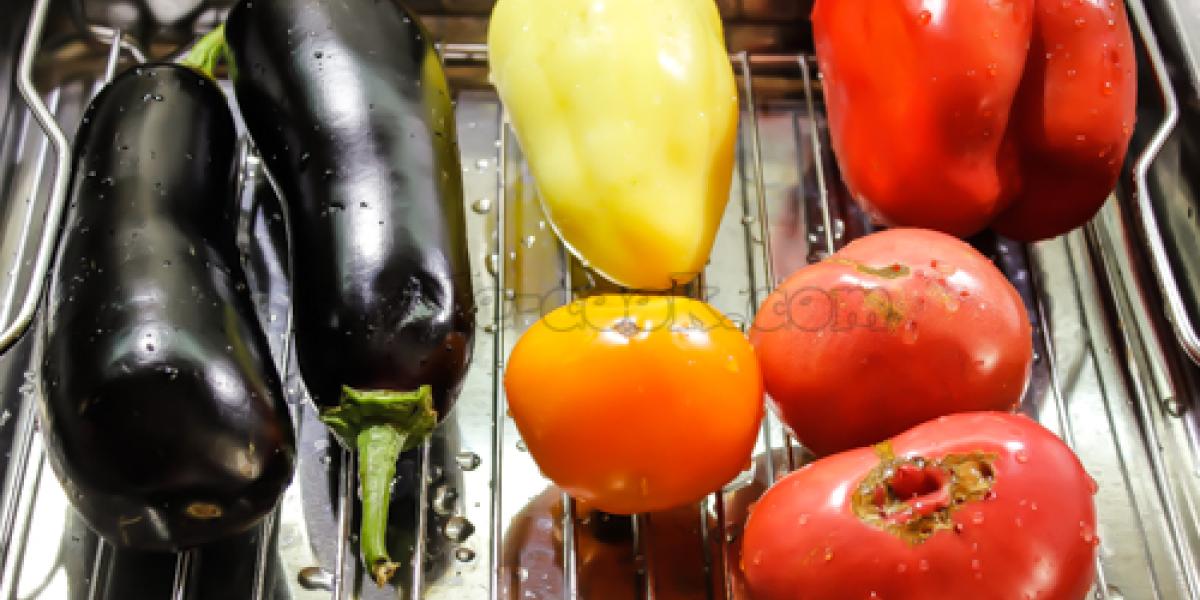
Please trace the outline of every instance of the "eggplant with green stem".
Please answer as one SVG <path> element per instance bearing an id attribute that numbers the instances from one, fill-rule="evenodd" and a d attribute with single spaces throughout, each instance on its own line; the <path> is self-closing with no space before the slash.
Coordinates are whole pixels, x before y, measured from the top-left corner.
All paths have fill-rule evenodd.
<path id="1" fill-rule="evenodd" d="M 322 418 L 346 447 L 357 450 L 363 515 L 360 541 L 364 561 L 378 584 L 387 582 L 399 566 L 388 554 L 385 531 L 391 483 L 399 453 L 420 445 L 450 409 L 463 382 L 472 350 L 475 311 L 469 266 L 460 165 L 450 91 L 438 54 L 415 14 L 395 0 L 244 0 L 233 8 L 223 28 L 203 40 L 197 54 L 228 61 L 237 101 L 252 137 L 286 203 L 292 243 L 295 341 L 300 371 Z"/>

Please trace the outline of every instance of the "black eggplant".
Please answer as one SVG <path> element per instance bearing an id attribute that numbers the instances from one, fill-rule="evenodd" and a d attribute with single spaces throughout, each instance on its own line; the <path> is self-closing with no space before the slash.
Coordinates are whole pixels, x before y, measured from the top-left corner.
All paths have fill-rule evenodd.
<path id="1" fill-rule="evenodd" d="M 69 213 L 50 279 L 40 358 L 41 416 L 50 461 L 74 505 L 93 529 L 118 546 L 150 550 L 174 550 L 198 545 L 246 530 L 273 508 L 292 477 L 295 452 L 294 433 L 275 367 L 245 284 L 236 243 L 238 200 L 233 184 L 236 132 L 233 118 L 216 82 L 185 66 L 158 63 L 125 71 L 104 88 L 84 113 L 74 151 Z"/>
<path id="2" fill-rule="evenodd" d="M 323 418 L 344 445 L 358 450 L 363 517 L 361 541 L 364 560 L 379 584 L 389 579 L 398 565 L 389 558 L 385 544 L 386 512 L 398 453 L 419 444 L 450 409 L 464 379 L 472 347 L 475 311 L 469 270 L 461 176 L 451 98 L 440 59 L 416 16 L 396 0 L 244 0 L 233 8 L 223 28 L 200 43 L 225 50 L 199 53 L 228 58 L 237 101 L 252 137 L 287 205 L 293 253 L 295 343 L 301 373 Z"/>

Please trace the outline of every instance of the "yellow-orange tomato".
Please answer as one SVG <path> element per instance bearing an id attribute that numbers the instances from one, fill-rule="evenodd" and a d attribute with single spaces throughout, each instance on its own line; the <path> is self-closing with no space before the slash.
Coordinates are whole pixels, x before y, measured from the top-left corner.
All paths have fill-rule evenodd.
<path id="1" fill-rule="evenodd" d="M 567 492 L 602 511 L 623 514 L 660 510 L 695 501 L 725 484 L 748 464 L 763 413 L 761 376 L 753 350 L 738 328 L 708 304 L 683 298 L 608 295 L 578 301 L 552 311 L 528 330 L 512 351 L 505 380 L 510 410 L 529 450 L 544 474 Z"/>

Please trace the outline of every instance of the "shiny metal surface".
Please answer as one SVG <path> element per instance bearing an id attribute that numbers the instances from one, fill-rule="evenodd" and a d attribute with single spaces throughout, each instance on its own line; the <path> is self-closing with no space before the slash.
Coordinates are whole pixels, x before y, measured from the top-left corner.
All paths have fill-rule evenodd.
<path id="1" fill-rule="evenodd" d="M 808 458 L 771 416 L 750 467 L 721 491 L 692 507 L 628 519 L 601 516 L 577 507 L 541 477 L 503 408 L 502 365 L 517 337 L 542 311 L 606 287 L 566 254 L 548 229 L 527 170 L 484 74 L 485 48 L 458 42 L 476 42 L 490 0 L 419 0 L 441 37 L 455 83 L 472 264 L 481 314 L 474 361 L 457 408 L 426 446 L 401 457 L 391 518 L 407 565 L 396 589 L 377 590 L 364 575 L 356 559 L 353 461 L 327 433 L 306 402 L 290 348 L 286 216 L 256 158 L 246 147 L 239 182 L 243 189 L 242 245 L 255 300 L 283 374 L 297 429 L 298 471 L 275 516 L 239 538 L 177 556 L 136 554 L 104 545 L 74 516 L 55 478 L 45 469 L 30 407 L 37 391 L 24 383 L 31 349 L 26 339 L 0 358 L 0 463 L 7 481 L 0 509 L 12 505 L 11 535 L 0 536 L 0 598 L 44 599 L 237 598 L 299 599 L 424 597 L 438 599 L 513 598 L 746 598 L 737 573 L 738 534 L 748 506 L 775 478 Z M 1071 442 L 1100 485 L 1100 599 L 1198 598 L 1200 470 L 1194 409 L 1200 374 L 1176 343 L 1155 278 L 1143 223 L 1148 203 L 1162 227 L 1164 247 L 1184 285 L 1181 297 L 1191 311 L 1190 265 L 1200 265 L 1194 222 L 1179 212 L 1197 200 L 1194 163 L 1198 103 L 1180 89 L 1189 65 L 1179 36 L 1161 35 L 1165 63 L 1180 101 L 1181 120 L 1156 157 L 1153 133 L 1169 111 L 1149 78 L 1130 160 L 1130 179 L 1087 229 L 1031 247 L 983 236 L 973 242 L 995 259 L 1021 292 L 1037 329 L 1035 375 L 1022 408 Z M 830 152 L 815 61 L 793 53 L 735 53 L 744 113 L 733 190 L 703 284 L 691 290 L 744 325 L 779 278 L 872 230 L 850 200 Z M 121 39 L 123 67 L 144 53 L 160 57 L 179 49 L 183 21 L 200 30 L 220 18 L 223 2 L 201 2 L 167 28 L 149 27 L 126 7 L 149 10 L 128 0 L 89 0 L 82 5 L 92 24 L 73 38 L 61 17 L 48 21 L 55 43 L 43 47 L 34 64 L 35 88 L 68 135 L 115 54 L 106 40 Z M 0 88 L 0 266 L 11 272 L 0 293 L 21 292 L 33 266 L 15 247 L 26 221 L 40 227 L 52 180 L 51 147 L 20 100 L 6 102 Z M 735 47 L 804 50 L 804 27 L 779 21 L 801 19 L 808 9 L 773 1 L 722 1 Z M 1172 0 L 1180 4 L 1150 4 L 1147 23 L 1170 35 L 1162 19 L 1198 0 Z M 1146 190 L 1135 195 L 1137 157 L 1146 157 Z M 74 0 L 50 0 L 55 17 L 71 12 Z M 0 73 L 16 65 L 15 55 L 0 55 Z M 34 0 L 16 0 L 13 15 L 27 10 Z M 0 29 L 0 52 L 15 45 Z"/>

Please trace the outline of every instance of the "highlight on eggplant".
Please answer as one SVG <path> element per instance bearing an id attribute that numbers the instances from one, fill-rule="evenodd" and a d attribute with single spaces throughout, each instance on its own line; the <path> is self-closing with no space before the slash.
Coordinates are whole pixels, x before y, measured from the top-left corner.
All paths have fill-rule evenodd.
<path id="1" fill-rule="evenodd" d="M 70 188 L 70 206 L 51 275 L 39 342 L 40 414 L 49 459 L 69 498 L 92 529 L 116 546 L 158 551 L 187 549 L 247 530 L 273 509 L 292 478 L 295 456 L 294 432 L 270 349 L 246 287 L 236 244 L 238 200 L 233 183 L 237 140 L 233 117 L 217 83 L 185 65 L 147 64 L 121 73 L 99 93 L 84 113 L 75 145 Z"/>
<path id="2" fill-rule="evenodd" d="M 400 565 L 388 555 L 386 532 L 392 482 L 399 454 L 421 444 L 451 408 L 466 375 L 473 343 L 475 309 L 469 267 L 461 173 L 450 91 L 439 56 L 417 16 L 398 1 L 246 0 L 233 7 L 224 25 L 201 41 L 195 54 L 210 65 L 225 59 L 238 105 L 251 136 L 287 206 L 293 256 L 295 346 L 301 374 L 322 418 L 343 446 L 357 451 L 362 508 L 361 553 L 377 585 L 386 585 Z"/>

